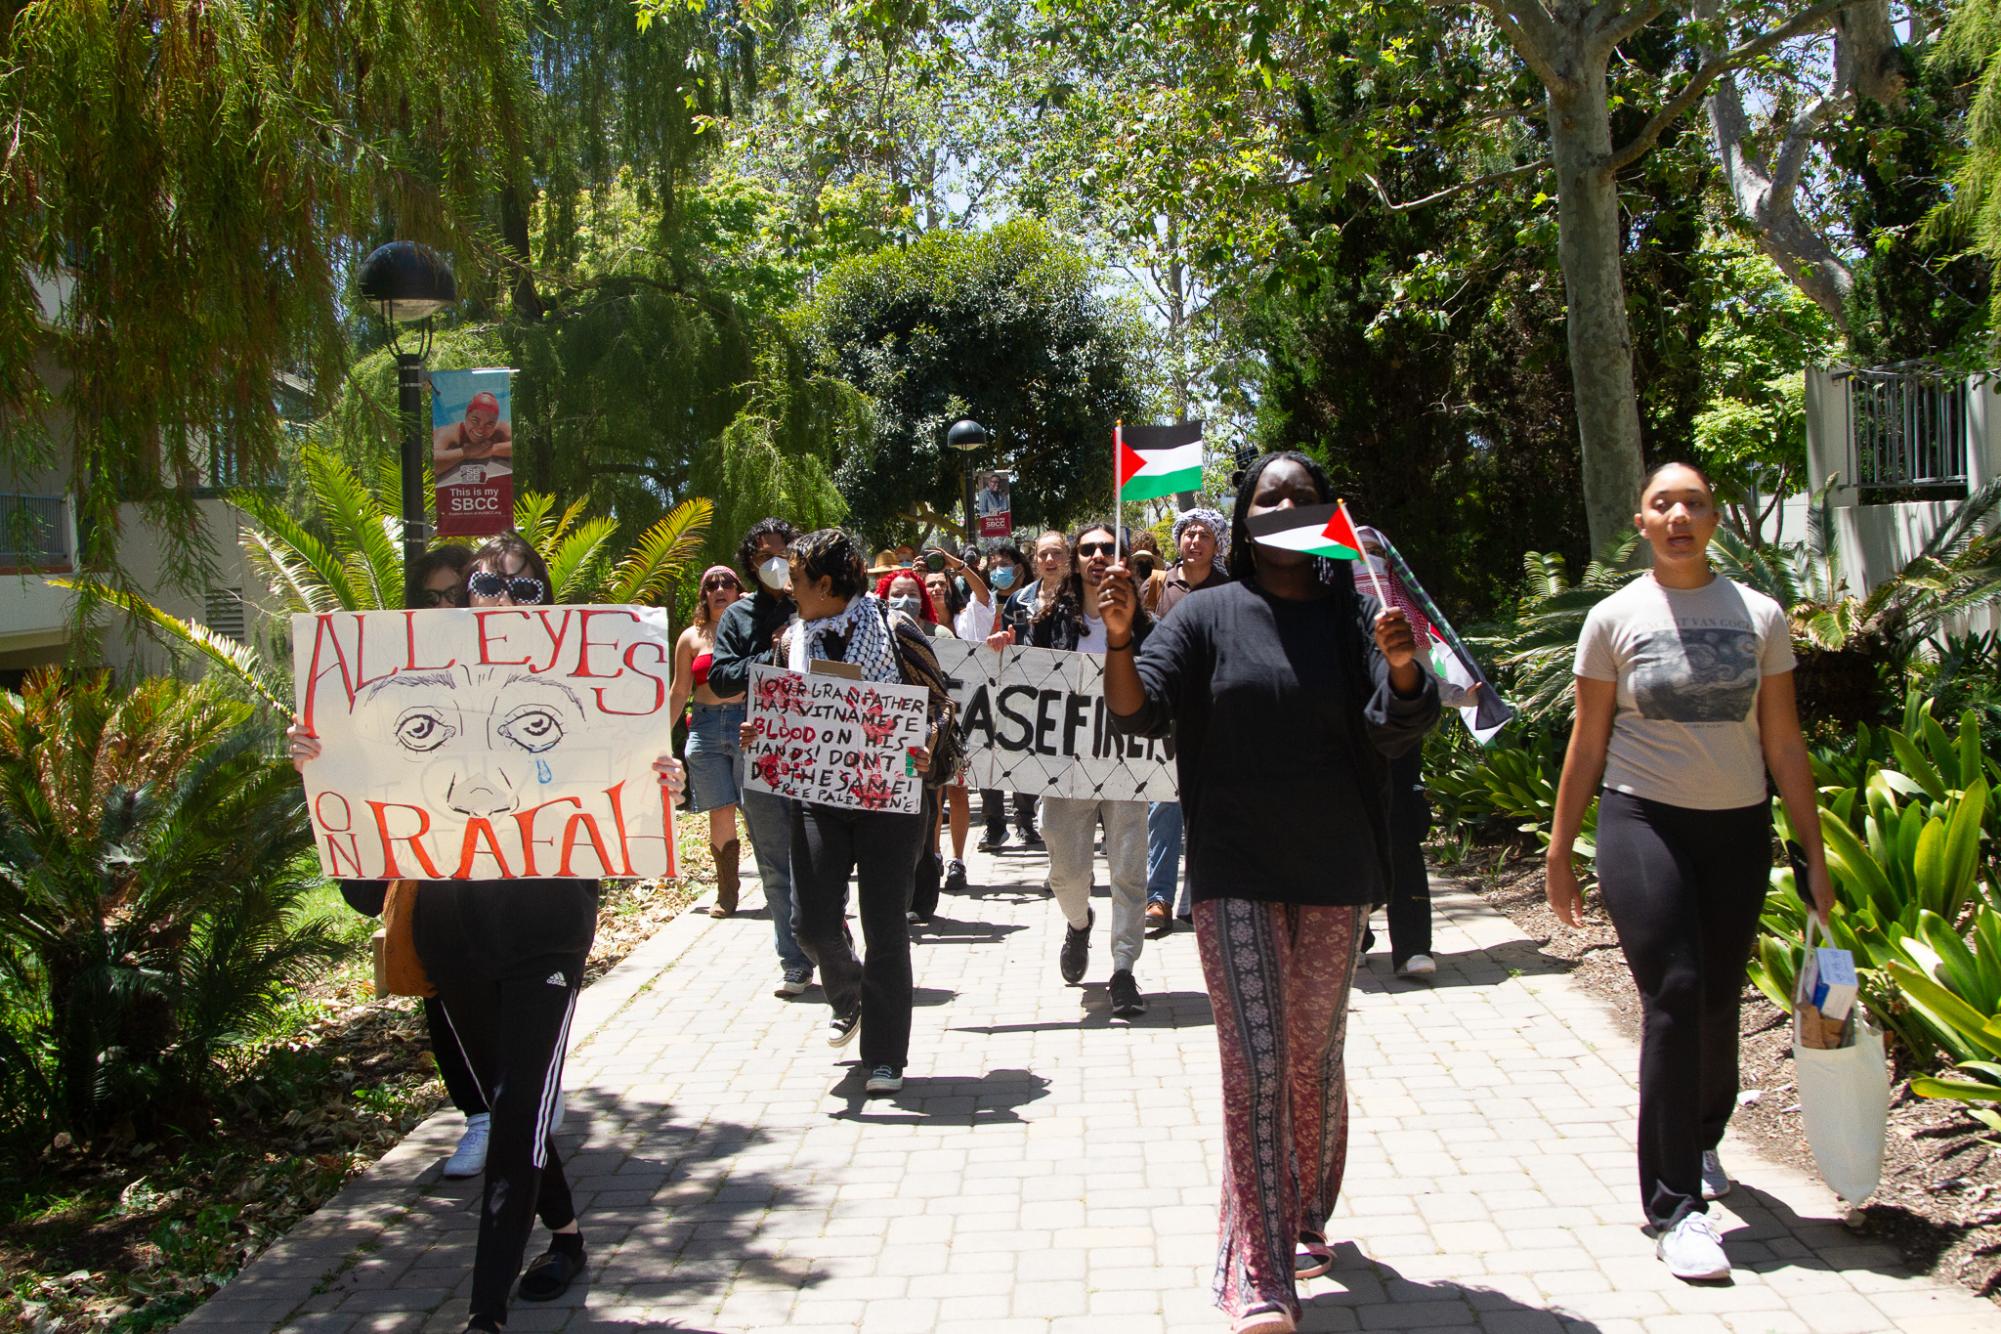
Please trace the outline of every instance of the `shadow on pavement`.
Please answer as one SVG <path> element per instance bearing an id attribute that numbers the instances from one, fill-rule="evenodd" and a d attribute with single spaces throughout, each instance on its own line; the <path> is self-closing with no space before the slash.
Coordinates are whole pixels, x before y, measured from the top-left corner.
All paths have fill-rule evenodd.
<path id="1" fill-rule="evenodd" d="M 953 918 L 937 914 L 928 924 L 913 927 L 912 944 L 998 944 L 1008 935 L 1027 929 L 1025 924 L 1014 923 L 999 924 Z"/>
<path id="2" fill-rule="evenodd" d="M 1300 1332 L 1356 1328 L 1354 1307 L 1391 1305 L 1395 1310 L 1369 1324 L 1373 1328 L 1456 1328 L 1473 1325 L 1491 1329 L 1549 1330 L 1554 1334 L 1596 1334 L 1600 1327 L 1559 1307 L 1537 1305 L 1476 1284 L 1444 1280 L 1428 1282 L 1408 1279 L 1389 1263 L 1368 1258 L 1352 1240 L 1334 1243 L 1335 1265 L 1326 1276 L 1305 1285 Z"/>
<path id="3" fill-rule="evenodd" d="M 1396 977 L 1386 951 L 1373 952 L 1357 972 L 1356 989 L 1373 994 L 1391 994 L 1429 989 L 1496 985 L 1514 977 L 1566 974 L 1574 969 L 1575 963 L 1545 954 L 1532 940 L 1514 940 L 1501 945 L 1454 954 L 1433 953 L 1439 970 L 1431 979 L 1417 980 Z"/>
<path id="4" fill-rule="evenodd" d="M 829 1114 L 831 1119 L 876 1123 L 937 1126 L 975 1126 L 983 1124 L 1022 1122 L 1018 1108 L 1048 1096 L 1049 1080 L 1024 1069 L 1000 1069 L 971 1077 L 945 1075 L 909 1077 L 899 1094 L 869 1099 L 863 1090 L 867 1071 L 856 1063 L 829 1092 L 845 1100 L 847 1106 Z"/>

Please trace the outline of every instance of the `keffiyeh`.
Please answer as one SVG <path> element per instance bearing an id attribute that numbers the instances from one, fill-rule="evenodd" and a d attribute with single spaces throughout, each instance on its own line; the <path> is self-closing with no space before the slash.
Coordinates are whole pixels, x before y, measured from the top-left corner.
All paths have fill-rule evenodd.
<path id="1" fill-rule="evenodd" d="M 795 615 L 788 630 L 788 669 L 804 673 L 813 659 L 837 659 L 860 668 L 866 680 L 881 683 L 898 683 L 901 679 L 891 643 L 884 609 L 873 595 L 863 594 L 851 598 L 841 613 L 807 622 Z M 844 640 L 844 651 L 838 655 L 828 651 L 827 642 L 831 637 Z"/>

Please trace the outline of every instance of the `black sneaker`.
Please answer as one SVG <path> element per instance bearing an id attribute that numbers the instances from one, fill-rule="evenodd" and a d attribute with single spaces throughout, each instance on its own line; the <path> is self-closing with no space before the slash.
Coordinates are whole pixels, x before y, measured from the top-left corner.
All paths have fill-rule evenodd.
<path id="1" fill-rule="evenodd" d="M 983 834 L 977 846 L 979 851 L 992 853 L 1003 848 L 1007 845 L 1008 838 L 1006 829 L 989 827 Z"/>
<path id="2" fill-rule="evenodd" d="M 1044 840 L 1035 826 L 1031 824 L 1018 827 L 1017 834 L 1025 847 L 1039 848 L 1044 846 Z"/>
<path id="3" fill-rule="evenodd" d="M 802 994 L 812 986 L 813 970 L 809 967 L 804 969 L 788 968 L 784 970 L 781 981 L 773 994 L 788 999 Z"/>
<path id="4" fill-rule="evenodd" d="M 968 888 L 967 872 L 963 860 L 955 858 L 948 862 L 942 887 L 943 892 L 952 893 L 965 893 Z"/>
<path id="5" fill-rule="evenodd" d="M 1059 967 L 1062 978 L 1067 984 L 1076 984 L 1082 980 L 1088 965 L 1090 931 L 1095 920 L 1095 910 L 1087 910 L 1087 926 L 1081 929 L 1066 926 L 1066 933 L 1059 955 Z"/>
<path id="6" fill-rule="evenodd" d="M 901 1090 L 904 1084 L 903 1069 L 898 1067 L 885 1064 L 873 1067 L 865 1082 L 865 1091 L 867 1095 L 872 1096 L 892 1094 Z"/>
<path id="7" fill-rule="evenodd" d="M 1108 988 L 1111 999 L 1113 1016 L 1131 1018 L 1143 1015 L 1148 1007 L 1140 993 L 1131 970 L 1121 969 L 1112 973 Z"/>
<path id="8" fill-rule="evenodd" d="M 835 1012 L 829 1023 L 827 1042 L 830 1047 L 837 1048 L 845 1047 L 853 1038 L 858 1030 L 861 1014 L 861 1007 L 857 1005 L 847 1012 Z"/>

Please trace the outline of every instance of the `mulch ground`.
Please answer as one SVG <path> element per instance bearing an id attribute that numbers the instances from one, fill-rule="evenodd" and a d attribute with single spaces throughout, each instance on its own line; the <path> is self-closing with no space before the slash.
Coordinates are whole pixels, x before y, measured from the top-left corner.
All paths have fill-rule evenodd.
<path id="1" fill-rule="evenodd" d="M 282 1039 L 245 1055 L 244 1074 L 206 1127 L 167 1141 L 50 1147 L 33 1182 L 0 1182 L 0 1328 L 60 1334 L 86 1330 L 135 1331 L 165 1328 L 193 1309 L 233 1274 L 396 1144 L 444 1100 L 417 1002 L 374 997 L 364 938 L 356 958 L 303 991 L 295 1007 L 301 1016 Z M 599 978 L 714 884 L 705 839 L 681 839 L 684 876 L 678 884 L 639 882 L 614 886 L 605 892 L 586 979 Z"/>
<path id="2" fill-rule="evenodd" d="M 1952 1103 L 1916 1098 L 1901 1079 L 1894 1085 L 1881 1184 L 1864 1208 L 1858 1234 L 1895 1246 L 1915 1270 L 1955 1281 L 2001 1303 L 2001 1152 L 1988 1131 Z M 1454 869 L 1538 944 L 1545 956 L 1570 964 L 1569 976 L 1612 1008 L 1623 1028 L 1638 1038 L 1640 1003 L 1610 921 L 1588 895 L 1587 927 L 1576 931 L 1562 925 L 1546 905 L 1540 855 L 1511 850 L 1475 855 L 1476 860 Z M 1740 1075 L 1744 1098 L 1731 1124 L 1771 1156 L 1818 1176 L 1802 1127 L 1793 1069 L 1789 1017 L 1747 982 L 1743 1003 Z"/>

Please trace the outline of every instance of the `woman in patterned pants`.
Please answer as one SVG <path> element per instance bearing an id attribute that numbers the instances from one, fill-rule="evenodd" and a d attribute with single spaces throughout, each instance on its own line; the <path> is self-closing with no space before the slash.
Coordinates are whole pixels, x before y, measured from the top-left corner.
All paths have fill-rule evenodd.
<path id="1" fill-rule="evenodd" d="M 1222 1064 L 1226 1153 L 1214 1297 L 1239 1334 L 1281 1334 L 1297 1327 L 1299 1282 L 1332 1266 L 1324 1227 L 1338 1197 L 1346 1157 L 1347 1107 L 1342 1059 L 1348 998 L 1367 915 L 1389 887 L 1388 756 L 1410 750 L 1439 715 L 1435 678 L 1417 665 L 1414 636 L 1403 611 L 1383 608 L 1357 591 L 1349 566 L 1297 548 L 1299 531 L 1317 531 L 1327 518 L 1294 521 L 1290 511 L 1330 507 L 1328 480 L 1308 458 L 1287 452 L 1260 458 L 1244 479 L 1234 516 L 1228 584 L 1193 593 L 1132 653 L 1133 585 L 1123 567 L 1115 567 L 1100 596 L 1107 636 L 1106 687 L 1109 708 L 1123 731 L 1159 736 L 1174 731 L 1198 946 L 1215 1015 Z"/>

